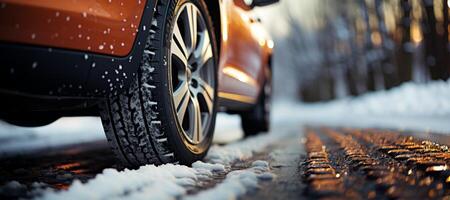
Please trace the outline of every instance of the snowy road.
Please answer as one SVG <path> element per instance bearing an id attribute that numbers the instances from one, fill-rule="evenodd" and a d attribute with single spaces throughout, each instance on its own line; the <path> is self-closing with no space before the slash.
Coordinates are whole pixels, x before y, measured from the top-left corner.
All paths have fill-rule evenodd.
<path id="1" fill-rule="evenodd" d="M 447 99 L 450 85 L 447 81 L 425 86 L 406 85 L 392 91 L 375 93 L 356 99 L 309 105 L 296 104 L 289 102 L 278 102 L 274 108 L 271 132 L 254 137 L 241 139 L 242 134 L 237 116 L 219 115 L 214 139 L 216 143 L 203 161 L 196 162 L 190 167 L 177 165 L 145 166 L 138 169 L 123 169 L 116 161 L 106 142 L 98 118 L 64 118 L 49 126 L 34 129 L 20 128 L 0 123 L 0 199 L 5 199 L 22 197 L 44 199 L 252 199 L 287 199 L 327 197 L 363 198 L 409 198 L 412 191 L 424 198 L 436 198 L 449 195 L 450 173 L 450 153 L 445 145 L 450 145 L 450 105 Z M 428 91 L 441 94 L 430 99 Z M 408 103 L 399 101 L 405 96 Z"/>
<path id="2" fill-rule="evenodd" d="M 14 154 L 9 150 L 1 160 L 0 175 L 0 197 L 9 198 L 26 197 L 48 199 L 105 199 L 116 198 L 147 199 L 149 194 L 156 199 L 169 199 L 182 197 L 186 199 L 210 199 L 219 196 L 225 199 L 242 196 L 257 191 L 264 183 L 273 181 L 278 176 L 272 172 L 274 167 L 280 168 L 286 163 L 274 160 L 273 156 L 286 147 L 286 144 L 295 143 L 294 147 L 300 147 L 300 142 L 302 126 L 298 124 L 279 126 L 275 125 L 274 132 L 241 140 L 237 140 L 221 146 L 217 145 L 213 146 L 205 159 L 188 167 L 177 165 L 147 166 L 134 170 L 123 169 L 116 161 L 105 140 L 97 140 L 41 149 L 36 145 L 33 151 L 25 151 L 19 154 Z M 235 118 L 222 116 L 222 122 L 228 125 L 221 128 L 220 124 L 217 132 L 224 131 L 220 134 L 236 134 L 232 137 L 215 138 L 219 142 L 240 137 L 239 121 Z M 235 122 L 234 130 L 225 127 Z M 300 152 L 296 152 L 295 157 L 299 158 Z M 23 143 L 19 141 L 18 146 Z M 110 190 L 112 186 L 114 193 Z M 9 140 L 9 144 L 13 143 Z"/>
<path id="3" fill-rule="evenodd" d="M 450 175 L 450 169 L 446 168 L 450 161 L 450 152 L 443 147 L 450 144 L 450 136 L 438 134 L 419 135 L 413 138 L 415 132 L 401 132 L 376 129 L 358 129 L 298 126 L 293 125 L 280 127 L 274 132 L 234 142 L 221 146 L 214 146 L 204 160 L 195 163 L 190 167 L 177 165 L 145 166 L 135 170 L 123 169 L 116 161 L 106 142 L 102 140 L 55 148 L 49 151 L 37 151 L 31 154 L 12 156 L 0 159 L 0 183 L 0 199 L 30 198 L 47 199 L 150 199 L 228 199 L 287 199 L 329 197 L 340 197 L 360 199 L 378 197 L 395 198 L 400 197 L 411 198 L 412 191 L 424 198 L 442 197 L 450 194 L 450 189 L 446 177 Z M 430 140 L 439 141 L 440 146 L 436 147 L 423 142 Z M 352 155 L 358 152 L 365 155 Z M 384 137 L 383 141 L 376 137 Z M 376 143 L 382 141 L 386 143 Z"/>

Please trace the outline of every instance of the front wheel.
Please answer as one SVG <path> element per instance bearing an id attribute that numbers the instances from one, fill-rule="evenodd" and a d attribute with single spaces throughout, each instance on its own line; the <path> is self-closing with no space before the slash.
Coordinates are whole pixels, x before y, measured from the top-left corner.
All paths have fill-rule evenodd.
<path id="1" fill-rule="evenodd" d="M 211 19 L 208 13 L 205 3 L 201 0 L 160 0 L 158 4 L 150 32 L 151 34 L 147 42 L 138 76 L 128 92 L 110 97 L 102 104 L 101 115 L 106 135 L 114 151 L 126 166 L 134 167 L 146 164 L 157 164 L 172 163 L 189 164 L 204 157 L 211 144 L 215 124 L 217 91 L 217 47 Z"/>

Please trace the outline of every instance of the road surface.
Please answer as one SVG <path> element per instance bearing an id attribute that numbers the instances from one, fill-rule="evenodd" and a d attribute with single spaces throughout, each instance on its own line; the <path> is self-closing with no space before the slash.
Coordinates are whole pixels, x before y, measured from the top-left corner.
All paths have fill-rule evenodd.
<path id="1" fill-rule="evenodd" d="M 266 148 L 254 153 L 251 157 L 231 163 L 229 169 L 212 173 L 211 178 L 204 181 L 200 180 L 193 185 L 187 186 L 187 192 L 178 198 L 193 197 L 218 186 L 227 178 L 227 174 L 249 168 L 257 161 L 268 161 L 272 176 L 258 179 L 258 186 L 240 195 L 239 199 L 291 199 L 306 198 L 310 199 L 325 198 L 380 199 L 427 199 L 450 198 L 450 152 L 446 145 L 450 145 L 450 137 L 438 134 L 421 134 L 413 132 L 403 132 L 388 130 L 303 126 L 299 126 L 279 130 L 292 132 L 271 142 Z M 101 140 L 49 149 L 42 149 L 31 154 L 5 157 L 0 159 L 0 199 L 35 198 L 40 196 L 43 190 L 36 189 L 51 188 L 57 191 L 67 190 L 76 178 L 85 184 L 107 168 L 124 169 L 116 160 L 105 141 Z"/>

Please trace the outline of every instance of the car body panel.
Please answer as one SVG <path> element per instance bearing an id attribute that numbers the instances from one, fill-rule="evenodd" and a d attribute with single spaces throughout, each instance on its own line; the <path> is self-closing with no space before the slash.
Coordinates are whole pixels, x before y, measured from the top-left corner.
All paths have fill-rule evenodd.
<path id="1" fill-rule="evenodd" d="M 268 67 L 268 60 L 272 50 L 266 43 L 271 39 L 256 18 L 254 18 L 249 11 L 243 8 L 239 3 L 240 0 L 223 0 L 221 4 L 222 38 L 219 68 L 219 97 L 224 99 L 237 101 L 249 104 L 254 104 L 259 96 L 260 90 L 265 80 Z"/>
<path id="2" fill-rule="evenodd" d="M 136 36 L 146 2 L 146 0 L 127 1 L 125 0 L 84 0 L 80 1 L 66 0 L 0 0 L 0 41 L 5 41 L 10 42 L 43 46 L 89 52 L 119 56 L 125 56 L 130 53 Z"/>
<path id="3" fill-rule="evenodd" d="M 9 99 L 25 97 L 31 97 L 38 100 L 43 99 L 58 101 L 62 99 L 85 99 L 102 98 L 109 94 L 113 94 L 125 90 L 132 82 L 133 78 L 137 72 L 142 58 L 143 52 L 149 33 L 149 28 L 144 31 L 138 31 L 134 40 L 130 45 L 132 46 L 131 50 L 127 55 L 122 57 L 85 51 L 62 48 L 55 48 L 45 45 L 33 45 L 21 43 L 0 41 L 0 92 L 9 96 Z M 139 25 L 139 30 L 144 30 L 144 27 L 151 27 L 152 19 L 156 4 L 156 0 L 147 0 L 141 19 L 146 19 L 141 21 Z"/>

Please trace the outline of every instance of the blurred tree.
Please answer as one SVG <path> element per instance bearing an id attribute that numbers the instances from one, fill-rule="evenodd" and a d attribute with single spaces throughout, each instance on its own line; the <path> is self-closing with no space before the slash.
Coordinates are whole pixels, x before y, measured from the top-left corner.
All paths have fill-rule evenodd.
<path id="1" fill-rule="evenodd" d="M 449 58 L 447 53 L 448 39 L 448 34 L 444 34 L 446 29 L 448 33 L 448 29 L 445 25 L 444 20 L 447 20 L 448 25 L 448 13 L 446 16 L 444 12 L 448 12 L 448 7 L 445 0 L 436 2 L 432 0 L 422 0 L 424 16 L 422 21 L 424 37 L 425 51 L 425 63 L 430 73 L 432 79 L 438 79 L 445 80 L 449 78 L 449 67 L 448 62 Z M 439 15 L 442 16 L 438 23 L 436 19 L 435 13 L 439 13 Z M 442 14 L 440 10 L 435 10 L 436 3 L 440 5 L 437 7 L 442 7 Z"/>
<path id="2" fill-rule="evenodd" d="M 397 57 L 399 80 L 401 82 L 406 82 L 412 80 L 412 61 L 413 45 L 411 42 L 411 36 L 410 38 L 411 32 L 410 33 L 411 25 L 411 8 L 412 8 L 410 0 L 400 0 L 402 16 L 400 22 L 399 29 L 401 41 L 399 47 L 399 54 L 398 52 Z"/>

